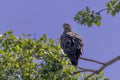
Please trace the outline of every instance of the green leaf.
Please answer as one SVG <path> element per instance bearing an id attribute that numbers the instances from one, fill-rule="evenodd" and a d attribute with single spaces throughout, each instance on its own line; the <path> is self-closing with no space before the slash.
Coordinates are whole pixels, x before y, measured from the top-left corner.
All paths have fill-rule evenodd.
<path id="1" fill-rule="evenodd" d="M 17 44 L 14 48 L 14 51 L 19 52 L 20 50 L 20 48 Z"/>
<path id="2" fill-rule="evenodd" d="M 99 26 L 100 26 L 101 22 L 97 22 L 96 25 Z"/>
<path id="3" fill-rule="evenodd" d="M 94 24 L 92 23 L 94 22 L 90 21 L 86 24 L 90 27 Z"/>
<path id="4" fill-rule="evenodd" d="M 53 44 L 54 41 L 51 37 L 49 40 L 49 43 Z"/>
<path id="5" fill-rule="evenodd" d="M 16 68 L 19 68 L 19 64 L 17 63 L 15 64 Z"/>
<path id="6" fill-rule="evenodd" d="M 104 78 L 104 80 L 110 80 L 108 78 Z"/>
<path id="7" fill-rule="evenodd" d="M 117 15 L 116 14 L 116 11 L 112 11 L 111 14 L 113 16 Z"/>
<path id="8" fill-rule="evenodd" d="M 0 54 L 3 54 L 5 52 L 2 50 L 0 50 Z"/>
<path id="9" fill-rule="evenodd" d="M 117 0 L 112 0 L 114 1 L 110 1 L 113 7 L 118 1 L 119 0 Z"/>
<path id="10" fill-rule="evenodd" d="M 107 8 L 111 8 L 110 2 L 107 2 L 106 5 Z"/>
<path id="11" fill-rule="evenodd" d="M 76 76 L 79 77 L 80 75 L 80 73 L 77 73 Z"/>
<path id="12" fill-rule="evenodd" d="M 100 72 L 99 77 L 99 79 L 102 79 L 104 74 L 103 72 Z"/>

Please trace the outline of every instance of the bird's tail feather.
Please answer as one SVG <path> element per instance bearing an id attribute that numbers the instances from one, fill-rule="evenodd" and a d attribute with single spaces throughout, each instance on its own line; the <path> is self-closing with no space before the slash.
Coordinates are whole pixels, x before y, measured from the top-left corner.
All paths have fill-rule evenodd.
<path id="1" fill-rule="evenodd" d="M 72 64 L 72 65 L 77 66 L 78 64 L 78 60 L 80 60 L 76 58 L 76 55 L 72 54 L 68 55 L 68 57 L 69 57 Z"/>

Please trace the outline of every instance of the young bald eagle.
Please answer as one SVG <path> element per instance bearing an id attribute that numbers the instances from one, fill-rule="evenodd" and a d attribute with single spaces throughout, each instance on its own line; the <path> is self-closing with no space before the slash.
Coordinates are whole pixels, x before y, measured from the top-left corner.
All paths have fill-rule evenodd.
<path id="1" fill-rule="evenodd" d="M 63 50 L 65 54 L 68 54 L 66 55 L 70 58 L 72 65 L 77 66 L 78 65 L 78 61 L 81 54 L 82 55 L 83 48 L 83 44 L 82 39 L 80 35 L 72 31 L 72 29 L 70 25 L 66 23 L 63 24 L 64 31 L 60 38 L 60 41 L 61 47 Z"/>

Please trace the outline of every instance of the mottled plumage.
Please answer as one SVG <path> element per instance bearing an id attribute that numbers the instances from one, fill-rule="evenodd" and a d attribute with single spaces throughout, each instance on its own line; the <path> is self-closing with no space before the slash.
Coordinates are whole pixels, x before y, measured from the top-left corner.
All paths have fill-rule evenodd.
<path id="1" fill-rule="evenodd" d="M 78 65 L 78 61 L 81 54 L 82 56 L 83 44 L 81 36 L 74 32 L 72 30 L 71 26 L 69 24 L 65 23 L 66 24 L 63 24 L 64 31 L 60 38 L 61 48 L 63 49 L 64 53 L 66 53 L 69 58 L 70 58 L 72 65 L 78 66 L 76 65 Z"/>

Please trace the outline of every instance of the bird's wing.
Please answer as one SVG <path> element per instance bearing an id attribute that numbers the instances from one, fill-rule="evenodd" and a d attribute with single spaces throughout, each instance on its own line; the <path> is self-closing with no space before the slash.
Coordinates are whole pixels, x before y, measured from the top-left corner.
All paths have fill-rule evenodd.
<path id="1" fill-rule="evenodd" d="M 61 46 L 61 47 L 70 59 L 72 64 L 76 66 L 78 63 L 79 58 L 82 53 L 83 46 L 82 39 L 83 38 L 79 37 L 81 36 L 73 32 L 66 32 L 68 33 L 63 33 L 60 38 Z"/>
<path id="2" fill-rule="evenodd" d="M 66 33 L 66 37 L 68 37 L 74 39 L 82 40 L 81 36 L 79 34 L 72 32 L 68 32 Z"/>
<path id="3" fill-rule="evenodd" d="M 68 33 L 63 33 L 60 39 L 61 43 L 61 47 L 65 50 L 64 51 L 66 50 L 68 52 L 69 51 L 73 52 L 74 51 L 77 49 L 80 49 L 81 52 L 79 53 L 82 53 L 82 49 L 83 45 L 81 36 L 76 33 L 72 32 L 66 32 Z M 68 51 L 67 50 L 68 48 Z"/>
<path id="4" fill-rule="evenodd" d="M 68 32 L 67 34 L 66 32 L 66 37 L 67 37 L 73 41 L 75 43 L 83 44 L 82 43 L 82 39 L 80 35 L 76 33 L 72 32 Z"/>

